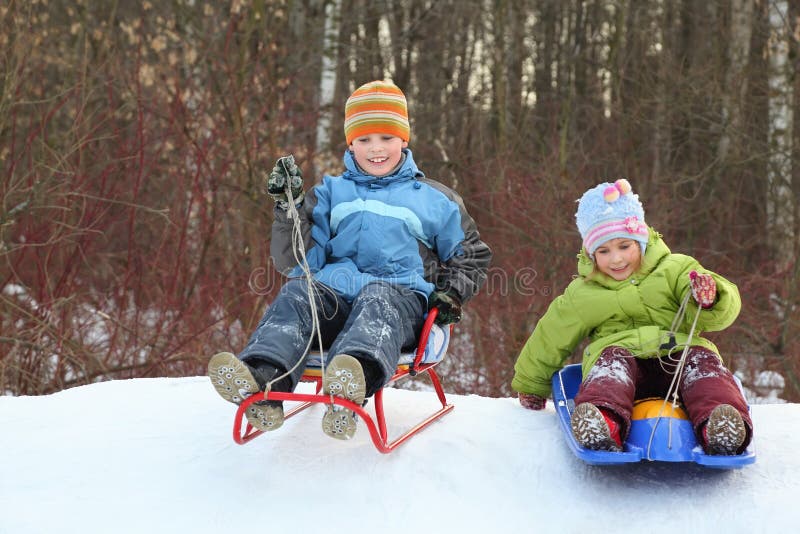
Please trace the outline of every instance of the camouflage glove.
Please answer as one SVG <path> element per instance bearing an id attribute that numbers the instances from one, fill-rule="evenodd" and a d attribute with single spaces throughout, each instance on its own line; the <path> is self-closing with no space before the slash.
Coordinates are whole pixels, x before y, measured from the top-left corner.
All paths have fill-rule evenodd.
<path id="1" fill-rule="evenodd" d="M 689 273 L 692 296 L 701 308 L 708 309 L 714 305 L 716 297 L 716 284 L 712 276 L 708 274 L 701 274 L 694 271 Z"/>
<path id="2" fill-rule="evenodd" d="M 459 298 L 449 293 L 442 291 L 434 291 L 429 298 L 429 309 L 436 307 L 439 311 L 435 321 L 436 324 L 445 325 L 458 322 L 462 319 L 461 303 Z"/>
<path id="3" fill-rule="evenodd" d="M 520 403 L 524 408 L 537 411 L 545 408 L 547 399 L 534 394 L 519 393 L 518 395 Z"/>
<path id="4" fill-rule="evenodd" d="M 278 159 L 273 169 L 268 176 L 266 182 L 266 191 L 275 201 L 278 207 L 284 210 L 288 209 L 288 201 L 287 188 L 290 188 L 291 194 L 293 198 L 295 206 L 299 206 L 302 202 L 304 197 L 303 184 L 303 178 L 300 170 L 296 164 L 292 155 L 288 155 Z"/>

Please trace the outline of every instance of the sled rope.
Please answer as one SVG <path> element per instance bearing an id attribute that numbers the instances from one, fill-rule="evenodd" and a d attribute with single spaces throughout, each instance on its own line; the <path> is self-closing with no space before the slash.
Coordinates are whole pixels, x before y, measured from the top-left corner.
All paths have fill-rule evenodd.
<path id="1" fill-rule="evenodd" d="M 285 189 L 287 197 L 287 218 L 293 221 L 291 241 L 292 249 L 295 260 L 300 267 L 307 285 L 307 291 L 312 321 L 312 332 L 305 349 L 301 356 L 293 366 L 283 374 L 273 379 L 265 385 L 265 393 L 269 392 L 274 383 L 292 374 L 303 361 L 310 350 L 315 336 L 317 337 L 318 345 L 322 351 L 322 340 L 317 303 L 315 298 L 317 289 L 313 282 L 313 275 L 307 260 L 299 214 L 291 191 L 290 174 L 283 156 L 279 161 L 287 177 Z M 321 357 L 321 369 L 324 377 L 325 365 L 324 357 Z"/>
<path id="2" fill-rule="evenodd" d="M 668 401 L 672 396 L 672 407 L 673 413 L 678 405 L 678 381 L 683 372 L 688 353 L 702 307 L 698 305 L 698 308 L 689 331 L 687 343 L 685 343 L 680 357 L 676 365 L 672 380 L 658 414 L 657 419 L 649 438 L 647 451 L 648 459 L 650 456 L 650 451 L 657 427 L 662 417 Z M 670 332 L 674 332 L 676 328 L 683 320 L 685 316 L 691 291 L 684 298 L 670 328 Z M 669 426 L 668 431 L 668 447 L 672 449 L 672 418 L 670 417 L 668 422 Z"/>

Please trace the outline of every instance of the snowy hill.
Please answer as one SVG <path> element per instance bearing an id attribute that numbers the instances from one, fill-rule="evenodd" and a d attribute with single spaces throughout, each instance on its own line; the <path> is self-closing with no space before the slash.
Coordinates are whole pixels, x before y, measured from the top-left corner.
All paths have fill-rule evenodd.
<path id="1" fill-rule="evenodd" d="M 635 532 L 659 533 L 692 532 L 796 532 L 796 503 L 800 490 L 800 404 L 754 405 L 757 462 L 740 470 L 718 471 L 685 464 L 642 464 L 609 468 L 587 466 L 572 456 L 565 445 L 552 406 L 539 414 L 522 409 L 514 399 L 448 396 L 456 410 L 387 456 L 376 452 L 363 426 L 351 442 L 332 441 L 320 431 L 321 407 L 315 407 L 286 422 L 285 427 L 241 447 L 230 438 L 234 406 L 219 399 L 204 377 L 177 379 L 142 379 L 101 383 L 40 397 L 0 397 L 0 534 L 71 533 L 137 533 L 308 532 L 315 530 L 355 533 L 451 533 L 538 532 L 552 533 Z M 412 424 L 418 415 L 437 405 L 432 393 L 390 390 L 385 395 L 390 437 Z"/>

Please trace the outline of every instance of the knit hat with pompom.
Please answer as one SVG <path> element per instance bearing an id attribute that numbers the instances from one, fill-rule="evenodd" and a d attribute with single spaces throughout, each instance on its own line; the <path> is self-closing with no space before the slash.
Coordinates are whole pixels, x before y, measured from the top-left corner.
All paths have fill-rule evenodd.
<path id="1" fill-rule="evenodd" d="M 578 209 L 575 215 L 577 226 L 582 238 L 584 247 L 588 254 L 593 257 L 595 250 L 604 243 L 616 238 L 624 238 L 636 240 L 641 246 L 642 255 L 644 255 L 649 237 L 648 227 L 644 219 L 644 209 L 637 195 L 633 193 L 630 183 L 625 179 L 620 179 L 612 183 L 602 183 L 585 192 L 578 202 Z"/>

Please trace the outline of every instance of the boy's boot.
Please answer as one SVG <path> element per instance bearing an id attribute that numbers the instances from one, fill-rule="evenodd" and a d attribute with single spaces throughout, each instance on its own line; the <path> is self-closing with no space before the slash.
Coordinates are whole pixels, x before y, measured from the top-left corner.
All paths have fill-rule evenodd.
<path id="1" fill-rule="evenodd" d="M 622 450 L 622 444 L 619 424 L 613 415 L 606 410 L 601 409 L 590 403 L 586 402 L 581 404 L 576 407 L 571 417 L 571 426 L 574 437 L 582 447 L 592 450 L 601 450 L 618 452 Z"/>
<path id="2" fill-rule="evenodd" d="M 714 455 L 736 455 L 744 442 L 746 435 L 745 424 L 739 412 L 729 404 L 722 404 L 715 407 L 702 431 L 703 435 L 706 453 Z"/>
<path id="3" fill-rule="evenodd" d="M 253 394 L 263 391 L 267 383 L 280 374 L 280 369 L 266 362 L 261 362 L 256 366 L 251 366 L 236 358 L 231 352 L 221 352 L 211 358 L 208 365 L 208 375 L 216 391 L 223 399 L 238 405 Z M 248 421 L 254 428 L 264 431 L 275 430 L 283 424 L 284 416 L 282 402 L 278 401 L 263 401 L 249 405 L 245 415 Z M 271 388 L 277 391 L 290 391 L 291 386 L 283 379 Z"/>
<path id="4" fill-rule="evenodd" d="M 336 396 L 350 401 L 360 406 L 364 403 L 366 391 L 365 376 L 360 362 L 352 356 L 345 354 L 338 354 L 326 365 L 323 380 L 323 394 Z M 325 434 L 334 438 L 345 440 L 352 438 L 356 430 L 357 419 L 354 411 L 335 405 L 328 405 L 322 421 L 322 427 Z"/>

